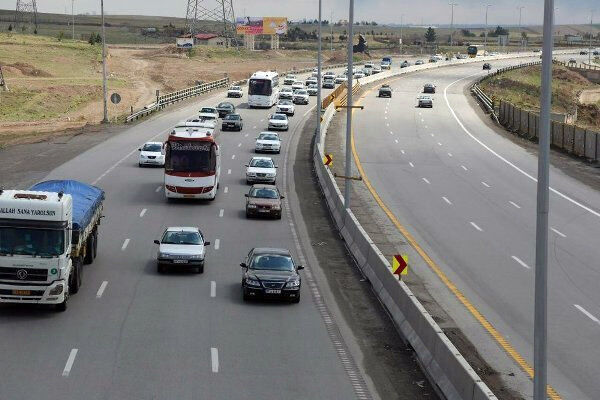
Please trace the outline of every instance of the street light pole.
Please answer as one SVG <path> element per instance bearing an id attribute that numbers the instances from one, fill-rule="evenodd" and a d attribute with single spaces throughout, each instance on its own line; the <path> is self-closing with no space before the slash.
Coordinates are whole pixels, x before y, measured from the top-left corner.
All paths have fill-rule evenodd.
<path id="1" fill-rule="evenodd" d="M 592 45 L 593 27 L 593 18 L 594 10 L 591 10 L 590 23 L 590 34 L 589 41 L 588 58 L 589 58 L 588 62 L 591 66 Z"/>
<path id="2" fill-rule="evenodd" d="M 484 35 L 485 33 L 484 46 L 484 57 L 486 56 L 487 50 L 487 46 L 488 26 L 488 8 L 492 6 L 491 4 L 487 4 L 486 6 L 485 21 L 485 30 Z"/>
<path id="3" fill-rule="evenodd" d="M 103 0 L 101 0 L 101 12 L 102 34 L 102 60 L 103 82 L 103 118 L 102 123 L 108 123 L 107 97 L 107 88 L 106 65 L 106 49 L 105 30 L 104 13 Z"/>
<path id="4" fill-rule="evenodd" d="M 457 3 L 449 3 L 449 4 L 451 7 L 451 23 L 450 42 L 450 46 L 452 49 L 453 45 L 453 37 L 454 27 L 453 29 L 454 23 L 454 6 L 456 6 L 459 4 Z"/>
<path id="5" fill-rule="evenodd" d="M 317 67 L 317 86 L 318 84 L 316 114 L 317 112 L 316 137 L 317 143 L 320 143 L 321 139 L 321 127 L 322 105 L 322 93 L 321 95 L 322 87 L 321 77 L 322 57 L 322 0 L 319 0 L 318 5 L 318 44 Z"/>
<path id="6" fill-rule="evenodd" d="M 74 13 L 74 0 L 71 0 L 72 4 L 72 40 L 75 40 L 75 30 Z"/>
<path id="7" fill-rule="evenodd" d="M 330 21 L 329 21 L 331 33 L 330 42 L 330 50 L 332 54 L 333 52 L 333 17 L 334 13 L 332 9 L 330 16 Z"/>
<path id="8" fill-rule="evenodd" d="M 554 0 L 545 0 L 544 15 L 541 84 L 541 103 L 538 160 L 537 207 L 536 233 L 535 288 L 534 316 L 534 400 L 547 400 L 547 311 L 548 273 L 547 269 L 548 259 L 548 229 L 549 207 L 549 153 L 550 149 L 552 69 L 553 33 L 554 7 Z"/>
<path id="9" fill-rule="evenodd" d="M 352 91 L 353 85 L 353 35 L 354 13 L 354 0 L 350 0 L 349 3 L 348 39 L 347 47 L 348 67 L 347 94 L 347 113 L 346 140 L 345 145 L 346 149 L 345 160 L 345 173 L 346 177 L 352 176 L 351 139 L 352 141 L 352 119 L 353 109 L 351 108 L 353 104 L 353 95 Z M 352 182 L 351 179 L 345 179 L 344 202 L 345 209 L 350 209 L 351 186 Z"/>
<path id="10" fill-rule="evenodd" d="M 402 55 L 403 47 L 403 20 L 404 14 L 401 14 L 400 33 L 400 49 Z"/>
<path id="11" fill-rule="evenodd" d="M 519 10 L 519 31 L 520 39 L 519 37 L 520 43 L 519 51 L 523 49 L 523 45 L 524 39 L 522 29 L 522 9 L 526 7 L 523 6 L 520 6 L 516 8 Z"/>

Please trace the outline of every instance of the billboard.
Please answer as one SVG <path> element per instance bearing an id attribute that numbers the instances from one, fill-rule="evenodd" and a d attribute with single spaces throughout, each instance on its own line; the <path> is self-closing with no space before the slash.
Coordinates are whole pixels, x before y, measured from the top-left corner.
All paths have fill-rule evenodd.
<path id="1" fill-rule="evenodd" d="M 276 35 L 286 34 L 288 29 L 288 23 L 286 17 L 263 17 L 263 33 L 271 35 L 278 34 Z"/>
<path id="2" fill-rule="evenodd" d="M 176 38 L 176 44 L 177 48 L 192 48 L 194 44 L 194 39 L 190 37 L 191 38 L 183 37 L 180 37 Z"/>
<path id="3" fill-rule="evenodd" d="M 236 20 L 236 30 L 237 34 L 243 34 L 252 35 L 263 34 L 263 18 L 259 17 L 237 17 Z"/>

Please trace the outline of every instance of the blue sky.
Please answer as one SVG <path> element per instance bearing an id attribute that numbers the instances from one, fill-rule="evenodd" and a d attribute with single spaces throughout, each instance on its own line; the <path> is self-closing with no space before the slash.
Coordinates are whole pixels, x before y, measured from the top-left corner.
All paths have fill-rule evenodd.
<path id="1" fill-rule="evenodd" d="M 355 20 L 374 20 L 385 23 L 400 23 L 400 15 L 404 13 L 404 22 L 418 24 L 450 24 L 450 7 L 447 0 L 355 0 Z M 317 0 L 233 0 L 236 15 L 265 16 L 286 16 L 291 19 L 313 18 L 317 16 Z M 487 4 L 493 4 L 489 11 L 488 21 L 490 25 L 518 23 L 518 6 L 523 6 L 523 24 L 542 24 L 543 0 L 488 0 Z M 187 0 L 105 0 L 105 9 L 108 13 L 177 16 L 185 16 Z M 557 24 L 574 24 L 589 23 L 591 9 L 596 8 L 595 20 L 600 22 L 600 0 L 555 0 Z M 486 1 L 470 0 L 452 0 L 459 4 L 455 9 L 455 24 L 475 24 L 484 22 L 485 8 Z M 348 0 L 323 0 L 323 19 L 329 19 L 333 10 L 334 20 L 346 19 L 348 14 Z M 64 12 L 65 6 L 70 13 L 71 0 L 38 0 L 38 9 L 42 12 Z M 75 12 L 84 12 L 99 11 L 100 0 L 75 0 Z M 17 0 L 0 0 L 0 8 L 12 9 Z M 208 5 L 212 0 L 203 0 Z"/>

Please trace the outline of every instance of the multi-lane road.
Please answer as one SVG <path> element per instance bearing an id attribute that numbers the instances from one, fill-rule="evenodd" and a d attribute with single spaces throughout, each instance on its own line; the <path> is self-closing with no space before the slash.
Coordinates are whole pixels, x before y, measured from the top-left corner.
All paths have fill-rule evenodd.
<path id="1" fill-rule="evenodd" d="M 163 140 L 177 122 L 196 115 L 201 106 L 212 106 L 225 99 L 222 91 L 191 105 L 153 117 L 100 144 L 53 170 L 45 179 L 74 179 L 98 185 L 106 191 L 105 214 L 100 233 L 99 256 L 95 263 L 85 269 L 82 290 L 71 299 L 67 313 L 57 314 L 41 308 L 4 306 L 0 314 L 1 360 L 0 399 L 258 399 L 335 399 L 370 398 L 370 394 L 325 305 L 309 264 L 303 274 L 302 300 L 299 304 L 243 303 L 240 289 L 241 273 L 240 263 L 253 246 L 288 247 L 300 264 L 306 264 L 295 221 L 286 202 L 282 220 L 247 220 L 244 213 L 246 186 L 244 166 L 253 155 L 255 136 L 266 128 L 269 110 L 248 109 L 244 98 L 233 101 L 246 122 L 242 132 L 217 132 L 222 154 L 220 190 L 214 202 L 167 202 L 163 191 L 163 170 L 137 167 L 137 150 L 144 141 Z M 210 243 L 204 274 L 174 273 L 159 275 L 156 271 L 156 246 L 153 242 L 167 226 L 190 226 L 199 226 Z M 283 146 L 281 154 L 273 156 L 280 167 L 278 185 L 290 201 L 297 201 L 288 161 L 292 141 L 314 108 L 316 98 L 312 97 L 310 106 L 297 106 L 288 132 L 282 132 Z"/>
<path id="2" fill-rule="evenodd" d="M 361 101 L 365 110 L 354 114 L 356 150 L 365 173 L 376 191 L 398 219 L 407 226 L 418 242 L 458 287 L 496 328 L 532 365 L 536 203 L 537 157 L 489 127 L 482 119 L 481 112 L 472 106 L 465 92 L 472 81 L 483 74 L 481 63 L 443 68 L 407 75 L 391 81 L 394 96 L 390 99 L 376 98 L 377 91 L 367 91 Z M 556 168 L 551 168 L 549 290 L 549 344 L 550 382 L 565 399 L 595 399 L 600 388 L 598 381 L 600 324 L 600 270 L 598 242 L 600 235 L 600 193 Z M 435 83 L 437 87 L 432 110 L 416 108 L 416 99 L 426 83 Z M 459 320 L 468 336 L 476 322 L 449 310 Z M 517 64 L 520 60 L 492 61 L 494 68 Z M 474 333 L 471 338 L 476 345 L 484 346 Z M 457 302 L 443 304 L 449 308 L 459 306 Z M 444 303 L 444 294 L 437 294 L 437 299 Z M 434 280 L 430 287 L 440 287 Z"/>

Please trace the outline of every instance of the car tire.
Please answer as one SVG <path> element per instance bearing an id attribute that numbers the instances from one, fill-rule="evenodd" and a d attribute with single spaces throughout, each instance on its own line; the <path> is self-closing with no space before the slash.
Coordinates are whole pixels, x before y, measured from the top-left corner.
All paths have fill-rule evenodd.
<path id="1" fill-rule="evenodd" d="M 86 251 L 84 259 L 84 264 L 88 265 L 92 263 L 94 258 L 93 254 L 94 244 L 94 235 L 90 234 L 86 243 Z"/>
<path id="2" fill-rule="evenodd" d="M 281 220 L 282 216 L 282 214 L 280 213 L 276 215 L 276 219 L 279 220 Z"/>
<path id="3" fill-rule="evenodd" d="M 204 272 L 204 263 L 202 263 L 196 270 L 197 274 L 203 274 Z"/>
<path id="4" fill-rule="evenodd" d="M 250 301 L 250 296 L 248 296 L 243 290 L 243 295 L 242 297 L 244 302 L 246 302 Z"/>
<path id="5" fill-rule="evenodd" d="M 298 296 L 292 299 L 291 302 L 291 303 L 295 303 L 296 304 L 300 302 L 300 295 L 298 295 Z"/>
<path id="6" fill-rule="evenodd" d="M 82 263 L 80 257 L 73 259 L 73 270 L 69 277 L 69 287 L 68 289 L 69 293 L 75 294 L 79 291 L 81 284 L 81 277 Z"/>
<path id="7" fill-rule="evenodd" d="M 246 217 L 247 219 L 251 219 L 251 215 L 247 210 L 246 212 Z"/>
<path id="8" fill-rule="evenodd" d="M 159 274 L 163 274 L 165 273 L 165 269 L 164 265 L 160 264 L 157 264 L 157 271 Z"/>

